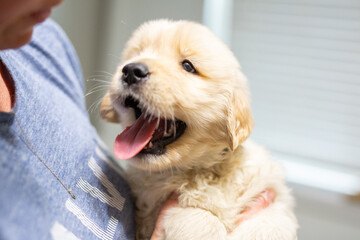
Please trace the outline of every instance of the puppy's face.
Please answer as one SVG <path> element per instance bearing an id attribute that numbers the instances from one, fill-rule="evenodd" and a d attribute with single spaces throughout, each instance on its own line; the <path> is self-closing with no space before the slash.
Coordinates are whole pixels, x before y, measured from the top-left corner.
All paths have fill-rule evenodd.
<path id="1" fill-rule="evenodd" d="M 125 129 L 115 140 L 114 149 L 115 155 L 121 159 L 131 159 L 130 163 L 142 169 L 160 170 L 174 166 L 178 167 L 209 166 L 223 159 L 243 141 L 249 136 L 252 125 L 252 120 L 249 108 L 249 98 L 246 84 L 247 80 L 240 71 L 238 62 L 226 46 L 220 41 L 206 28 L 198 24 L 185 21 L 172 22 L 165 20 L 147 22 L 135 32 L 127 44 L 123 54 L 123 58 L 113 78 L 111 87 L 105 96 L 101 108 L 101 116 L 111 122 L 119 122 Z"/>

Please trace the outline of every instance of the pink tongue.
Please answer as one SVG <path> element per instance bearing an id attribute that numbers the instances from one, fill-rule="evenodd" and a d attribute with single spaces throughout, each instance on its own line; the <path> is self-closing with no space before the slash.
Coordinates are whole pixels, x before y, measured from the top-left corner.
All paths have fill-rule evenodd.
<path id="1" fill-rule="evenodd" d="M 157 118 L 156 118 L 149 122 L 149 119 L 145 118 L 144 112 L 136 121 L 132 126 L 128 127 L 119 135 L 117 137 L 114 144 L 114 155 L 120 159 L 130 159 L 136 155 L 148 144 L 151 139 L 156 127 L 157 123 Z"/>

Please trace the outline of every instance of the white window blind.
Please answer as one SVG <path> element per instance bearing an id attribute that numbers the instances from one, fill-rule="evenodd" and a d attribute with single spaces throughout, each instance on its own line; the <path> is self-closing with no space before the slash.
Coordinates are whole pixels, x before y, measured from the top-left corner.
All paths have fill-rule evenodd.
<path id="1" fill-rule="evenodd" d="M 233 0 L 233 13 L 231 46 L 249 80 L 252 94 L 252 107 L 255 120 L 255 126 L 252 138 L 270 149 L 278 159 L 296 160 L 295 165 L 285 164 L 290 172 L 290 178 L 314 185 L 324 185 L 324 189 L 333 187 L 323 182 L 315 183 L 317 178 L 324 178 L 323 171 L 316 172 L 314 168 L 322 169 L 327 168 L 335 174 L 326 172 L 327 176 L 339 177 L 336 171 L 340 170 L 346 174 L 352 172 L 352 176 L 342 178 L 350 180 L 338 189 L 349 187 L 350 190 L 343 193 L 355 193 L 360 190 L 360 181 L 356 176 L 360 169 L 360 1 L 346 0 L 306 0 L 302 1 L 292 0 Z M 293 174 L 296 169 L 304 169 L 303 174 Z M 302 179 L 294 179 L 304 175 Z"/>

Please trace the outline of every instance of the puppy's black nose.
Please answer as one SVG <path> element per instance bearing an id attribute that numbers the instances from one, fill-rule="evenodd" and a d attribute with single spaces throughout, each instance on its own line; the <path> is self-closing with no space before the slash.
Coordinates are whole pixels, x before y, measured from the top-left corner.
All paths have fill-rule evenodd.
<path id="1" fill-rule="evenodd" d="M 129 86 L 133 84 L 138 84 L 139 82 L 147 80 L 149 77 L 150 73 L 147 67 L 144 63 L 132 63 L 125 65 L 122 70 L 123 73 L 122 77 L 122 81 L 128 84 Z"/>

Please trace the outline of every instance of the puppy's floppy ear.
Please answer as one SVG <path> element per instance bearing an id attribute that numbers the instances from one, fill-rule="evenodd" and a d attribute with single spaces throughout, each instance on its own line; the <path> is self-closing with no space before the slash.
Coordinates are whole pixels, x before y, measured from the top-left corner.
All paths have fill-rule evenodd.
<path id="1" fill-rule="evenodd" d="M 231 95 L 232 95 L 229 103 L 227 114 L 227 133 L 229 146 L 232 151 L 236 149 L 250 134 L 253 127 L 253 120 L 252 115 L 250 109 L 250 99 L 248 90 L 245 86 L 241 86 L 240 83 L 236 83 L 236 85 Z"/>
<path id="2" fill-rule="evenodd" d="M 103 119 L 109 122 L 115 123 L 119 123 L 119 120 L 118 115 L 115 110 L 111 103 L 110 94 L 108 90 L 105 95 L 102 101 L 100 108 L 100 115 L 102 118 Z"/>

